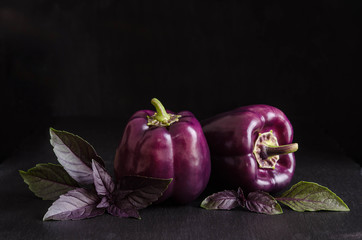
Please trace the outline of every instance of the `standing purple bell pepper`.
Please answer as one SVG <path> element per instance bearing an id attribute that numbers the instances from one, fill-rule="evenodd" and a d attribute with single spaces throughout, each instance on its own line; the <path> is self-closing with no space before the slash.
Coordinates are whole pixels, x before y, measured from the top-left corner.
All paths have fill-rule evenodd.
<path id="1" fill-rule="evenodd" d="M 290 182 L 294 173 L 295 167 L 295 157 L 293 153 L 298 149 L 298 144 L 292 143 L 293 137 L 293 129 L 291 124 L 283 112 L 274 107 L 266 105 L 252 105 L 239 108 L 232 111 L 220 114 L 203 122 L 203 128 L 211 153 L 213 170 L 218 181 L 225 182 L 231 187 L 239 187 L 248 192 L 260 190 L 268 192 L 276 192 L 287 186 Z"/>
<path id="2" fill-rule="evenodd" d="M 208 146 L 200 124 L 191 112 L 185 111 L 176 114 L 166 111 L 160 101 L 154 98 L 151 102 L 156 109 L 156 112 L 148 110 L 142 110 L 135 113 L 129 121 L 126 127 L 121 141 L 116 153 L 114 164 L 116 179 L 128 175 L 139 175 L 160 178 L 173 178 L 173 180 L 159 201 L 160 203 L 170 197 L 176 202 L 182 204 L 188 203 L 194 200 L 200 195 L 207 185 L 210 175 L 210 156 Z"/>

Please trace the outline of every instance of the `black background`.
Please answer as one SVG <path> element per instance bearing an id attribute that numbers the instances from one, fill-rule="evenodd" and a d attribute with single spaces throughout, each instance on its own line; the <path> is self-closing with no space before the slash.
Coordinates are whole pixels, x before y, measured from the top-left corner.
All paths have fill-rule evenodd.
<path id="1" fill-rule="evenodd" d="M 8 156 L 22 144 L 22 140 L 30 135 L 38 134 L 46 136 L 48 127 L 60 118 L 79 117 L 86 119 L 110 118 L 127 120 L 138 109 L 151 109 L 150 99 L 157 96 L 168 109 L 175 111 L 190 110 L 201 120 L 222 112 L 241 106 L 260 103 L 276 106 L 286 113 L 294 126 L 296 140 L 311 145 L 318 145 L 328 136 L 336 145 L 324 144 L 325 151 L 336 147 L 361 164 L 358 142 L 360 131 L 360 111 L 361 27 L 361 1 L 314 1 L 310 3 L 283 1 L 131 1 L 94 0 L 82 1 L 2 0 L 0 4 L 0 59 L 1 99 L 2 136 L 6 143 L 2 145 L 1 159 Z"/>

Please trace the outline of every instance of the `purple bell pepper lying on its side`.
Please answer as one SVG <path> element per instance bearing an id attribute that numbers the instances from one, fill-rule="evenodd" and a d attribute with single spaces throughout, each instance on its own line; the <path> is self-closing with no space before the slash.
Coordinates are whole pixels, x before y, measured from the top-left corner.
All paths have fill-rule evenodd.
<path id="1" fill-rule="evenodd" d="M 260 190 L 267 192 L 276 192 L 287 186 L 291 181 L 295 168 L 295 157 L 293 153 L 298 149 L 298 143 L 292 143 L 293 137 L 293 129 L 291 124 L 283 112 L 274 107 L 266 105 L 252 105 L 239 108 L 232 111 L 220 114 L 203 122 L 203 128 L 210 150 L 212 158 L 213 174 L 217 181 L 228 183 L 227 188 L 236 187 L 241 187 L 244 191 L 249 192 Z"/>
<path id="2" fill-rule="evenodd" d="M 176 202 L 182 204 L 188 203 L 196 199 L 204 191 L 209 179 L 211 166 L 209 149 L 200 124 L 191 112 L 185 111 L 176 114 L 166 111 L 162 104 L 155 98 L 150 102 L 156 107 L 156 112 L 148 110 L 142 110 L 135 113 L 129 121 L 124 131 L 122 139 L 116 152 L 114 164 L 116 179 L 128 175 L 139 175 L 158 178 L 173 178 L 173 180 L 158 202 L 161 202 L 171 197 Z"/>

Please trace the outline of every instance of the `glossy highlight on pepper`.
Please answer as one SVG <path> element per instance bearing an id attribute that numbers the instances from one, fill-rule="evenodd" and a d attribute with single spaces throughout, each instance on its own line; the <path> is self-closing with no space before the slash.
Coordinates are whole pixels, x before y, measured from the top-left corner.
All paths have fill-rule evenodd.
<path id="1" fill-rule="evenodd" d="M 298 143 L 292 143 L 293 137 L 293 129 L 291 123 L 282 111 L 274 107 L 266 105 L 250 105 L 220 114 L 203 122 L 203 128 L 211 153 L 212 158 L 213 174 L 212 178 L 218 182 L 222 182 L 228 186 L 224 187 L 240 187 L 247 192 L 251 192 L 259 190 L 267 192 L 276 192 L 281 190 L 287 186 L 291 181 L 295 170 L 295 157 L 293 152 L 297 151 L 298 147 Z"/>
<path id="2" fill-rule="evenodd" d="M 117 148 L 114 163 L 115 175 L 117 179 L 127 175 L 138 175 L 166 179 L 173 178 L 173 180 L 158 202 L 171 198 L 177 203 L 184 204 L 188 203 L 196 199 L 200 195 L 207 185 L 210 175 L 211 166 L 209 149 L 200 124 L 193 114 L 188 111 L 183 111 L 176 114 L 165 109 L 159 100 L 154 98 L 151 102 L 157 111 L 145 110 L 137 111 L 130 119 L 124 131 L 119 147 Z"/>

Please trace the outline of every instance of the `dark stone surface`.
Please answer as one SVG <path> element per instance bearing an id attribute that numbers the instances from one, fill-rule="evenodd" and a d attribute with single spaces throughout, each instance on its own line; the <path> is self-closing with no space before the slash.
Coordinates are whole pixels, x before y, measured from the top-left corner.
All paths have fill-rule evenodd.
<path id="1" fill-rule="evenodd" d="M 356 163 L 333 148 L 327 151 L 317 145 L 309 144 L 313 139 L 317 142 L 321 140 L 314 133 L 308 132 L 298 139 L 300 148 L 296 154 L 297 166 L 293 183 L 303 180 L 316 182 L 329 188 L 344 200 L 351 210 L 350 212 L 307 212 L 303 213 L 295 212 L 283 206 L 283 215 L 270 216 L 248 212 L 241 209 L 235 209 L 231 211 L 209 211 L 198 207 L 203 198 L 217 190 L 211 184 L 197 201 L 185 206 L 178 206 L 170 204 L 157 205 L 141 210 L 141 220 L 117 218 L 107 214 L 95 218 L 77 221 L 55 221 L 43 222 L 42 218 L 52 201 L 44 201 L 34 196 L 18 173 L 19 169 L 26 170 L 38 163 L 50 162 L 57 163 L 50 144 L 47 127 L 40 127 L 37 135 L 27 138 L 26 144 L 19 146 L 16 152 L 0 164 L 0 238 L 9 240 L 18 239 L 165 239 L 314 239 L 362 239 L 361 219 L 362 215 L 362 194 L 360 168 Z M 81 136 L 93 145 L 101 157 L 105 160 L 107 169 L 112 173 L 114 153 L 122 132 L 126 120 L 78 119 L 60 119 L 49 124 L 54 128 L 71 132 Z M 22 133 L 26 135 L 26 128 Z"/>

